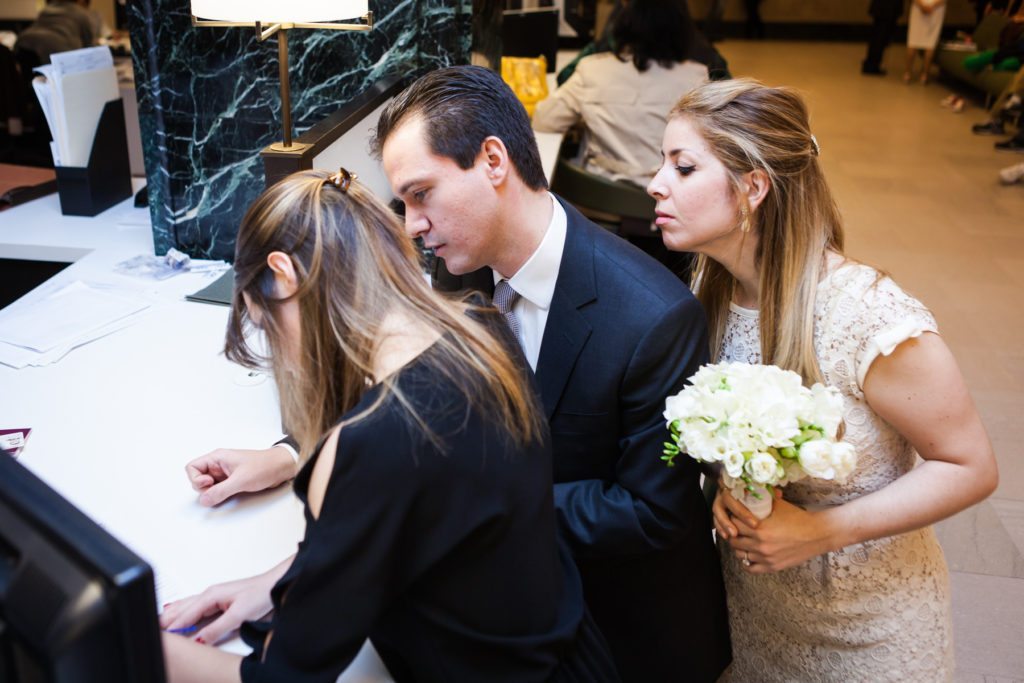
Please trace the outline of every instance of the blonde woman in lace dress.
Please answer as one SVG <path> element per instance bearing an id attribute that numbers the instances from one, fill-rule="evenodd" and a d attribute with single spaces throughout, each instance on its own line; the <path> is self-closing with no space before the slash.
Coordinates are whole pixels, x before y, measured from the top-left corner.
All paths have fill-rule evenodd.
<path id="1" fill-rule="evenodd" d="M 806 383 L 821 381 L 840 390 L 844 399 L 845 439 L 857 447 L 858 468 L 845 484 L 811 479 L 785 487 L 769 518 L 759 522 L 724 490 L 714 503 L 715 526 L 721 540 L 735 661 L 724 679 L 731 681 L 916 681 L 930 683 L 952 679 L 953 671 L 949 585 L 945 562 L 930 525 L 987 497 L 996 487 L 997 473 L 991 445 L 957 366 L 928 310 L 882 273 L 843 257 L 843 227 L 818 161 L 819 148 L 809 129 L 805 104 L 793 91 L 741 79 L 706 84 L 684 96 L 671 112 L 663 141 L 663 164 L 647 190 L 657 201 L 657 221 L 668 249 L 698 252 L 694 289 L 708 313 L 713 359 L 775 364 L 802 374 Z"/>

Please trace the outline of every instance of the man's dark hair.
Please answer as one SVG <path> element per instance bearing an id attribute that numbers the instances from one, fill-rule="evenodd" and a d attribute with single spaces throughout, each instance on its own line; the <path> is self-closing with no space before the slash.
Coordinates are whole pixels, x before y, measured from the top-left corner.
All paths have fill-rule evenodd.
<path id="1" fill-rule="evenodd" d="M 616 56 L 623 60 L 629 57 L 640 72 L 646 71 L 651 60 L 666 68 L 692 57 L 691 53 L 698 36 L 685 0 L 633 0 L 625 4 L 614 25 L 612 33 Z"/>
<path id="2" fill-rule="evenodd" d="M 526 111 L 513 92 L 495 72 L 479 66 L 454 66 L 430 72 L 416 81 L 395 98 L 382 112 L 371 144 L 375 154 L 380 157 L 385 141 L 408 117 L 421 116 L 424 122 L 429 145 L 435 154 L 452 159 L 461 169 L 469 169 L 475 161 L 485 139 L 491 135 L 501 139 L 508 151 L 512 165 L 525 184 L 532 190 L 546 189 L 547 185 L 535 137 Z"/>

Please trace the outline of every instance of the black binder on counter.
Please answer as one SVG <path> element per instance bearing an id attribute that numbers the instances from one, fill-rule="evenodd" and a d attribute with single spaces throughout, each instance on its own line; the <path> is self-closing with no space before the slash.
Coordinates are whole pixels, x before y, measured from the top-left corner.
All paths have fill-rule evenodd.
<path id="1" fill-rule="evenodd" d="M 66 215 L 93 216 L 132 196 L 131 173 L 128 151 L 125 116 L 121 99 L 107 101 L 101 115 L 93 142 L 87 167 L 56 167 L 57 185 L 62 213 Z"/>

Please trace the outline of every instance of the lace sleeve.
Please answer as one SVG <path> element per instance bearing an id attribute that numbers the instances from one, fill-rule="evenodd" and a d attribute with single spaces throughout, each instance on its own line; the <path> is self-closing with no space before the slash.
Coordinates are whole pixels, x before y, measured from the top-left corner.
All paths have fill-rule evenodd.
<path id="1" fill-rule="evenodd" d="M 875 277 L 863 292 L 858 313 L 859 320 L 853 331 L 858 341 L 854 355 L 854 365 L 856 372 L 857 386 L 862 389 L 868 370 L 879 355 L 890 355 L 900 344 L 925 332 L 939 332 L 936 322 L 930 311 L 922 304 L 904 291 L 888 277 Z"/>

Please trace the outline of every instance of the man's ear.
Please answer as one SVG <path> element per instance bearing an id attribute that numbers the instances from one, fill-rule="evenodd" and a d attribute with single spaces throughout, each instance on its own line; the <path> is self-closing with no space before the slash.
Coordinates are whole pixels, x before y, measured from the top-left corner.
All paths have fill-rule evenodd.
<path id="1" fill-rule="evenodd" d="M 488 178 L 493 185 L 498 186 L 506 180 L 511 169 L 511 163 L 507 149 L 503 141 L 495 136 L 487 136 L 481 146 L 480 157 L 485 165 Z"/>
<path id="2" fill-rule="evenodd" d="M 741 186 L 748 205 L 750 210 L 755 211 L 766 197 L 771 185 L 771 181 L 767 173 L 762 169 L 756 169 L 744 174 Z"/>
<path id="3" fill-rule="evenodd" d="M 298 290 L 298 279 L 291 256 L 281 251 L 274 251 L 267 255 L 267 265 L 274 274 L 275 290 L 279 298 L 286 298 L 293 295 Z"/>

